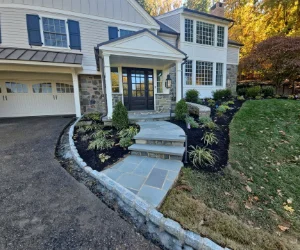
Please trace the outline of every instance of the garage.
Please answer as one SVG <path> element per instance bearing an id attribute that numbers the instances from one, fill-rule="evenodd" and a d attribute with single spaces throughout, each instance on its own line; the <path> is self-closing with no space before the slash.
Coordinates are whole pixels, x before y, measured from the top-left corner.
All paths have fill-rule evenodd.
<path id="1" fill-rule="evenodd" d="M 71 75 L 63 74 L 42 74 L 30 73 L 8 72 L 1 72 L 0 85 L 0 117 L 13 117 L 36 116 L 67 115 L 75 115 L 75 109 L 74 90 Z"/>

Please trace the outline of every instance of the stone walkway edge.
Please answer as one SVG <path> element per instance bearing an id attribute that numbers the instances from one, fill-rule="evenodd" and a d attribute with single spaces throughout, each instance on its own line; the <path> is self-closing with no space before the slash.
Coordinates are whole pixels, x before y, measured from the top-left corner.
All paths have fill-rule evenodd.
<path id="1" fill-rule="evenodd" d="M 69 130 L 69 140 L 72 156 L 77 165 L 94 178 L 101 184 L 102 190 L 99 190 L 104 197 L 104 201 L 111 206 L 117 205 L 126 217 L 132 221 L 141 233 L 148 236 L 151 235 L 151 240 L 158 242 L 166 248 L 168 249 L 177 250 L 181 249 L 188 250 L 194 249 L 201 250 L 229 250 L 228 248 L 224 248 L 215 243 L 211 240 L 193 232 L 183 229 L 179 223 L 168 218 L 165 218 L 163 214 L 158 211 L 152 206 L 136 195 L 104 174 L 93 169 L 86 164 L 80 156 L 73 140 L 75 126 L 79 122 L 82 117 L 79 117 Z"/>

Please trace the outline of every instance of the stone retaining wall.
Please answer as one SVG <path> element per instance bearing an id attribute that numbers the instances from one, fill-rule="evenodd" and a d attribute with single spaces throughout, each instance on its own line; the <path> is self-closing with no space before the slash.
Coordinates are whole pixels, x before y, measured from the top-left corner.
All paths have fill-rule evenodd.
<path id="1" fill-rule="evenodd" d="M 172 101 L 171 100 L 171 94 L 156 94 L 156 111 L 163 113 L 169 113 L 170 111 Z"/>
<path id="2" fill-rule="evenodd" d="M 72 156 L 76 163 L 86 172 L 96 179 L 100 187 L 100 191 L 103 196 L 102 198 L 109 206 L 114 208 L 132 222 L 143 235 L 154 242 L 161 244 L 167 249 L 178 250 L 190 250 L 195 249 L 204 250 L 224 250 L 224 248 L 219 246 L 208 238 L 204 238 L 197 234 L 183 229 L 180 224 L 170 219 L 166 218 L 154 208 L 124 187 L 112 180 L 104 174 L 89 167 L 87 165 L 80 156 L 73 140 L 75 124 L 82 118 L 80 118 L 69 128 L 69 143 Z"/>
<path id="3" fill-rule="evenodd" d="M 194 103 L 187 102 L 188 107 L 190 115 L 191 114 L 196 115 L 200 117 L 203 116 L 210 116 L 211 114 L 211 109 L 209 107 L 201 105 Z"/>

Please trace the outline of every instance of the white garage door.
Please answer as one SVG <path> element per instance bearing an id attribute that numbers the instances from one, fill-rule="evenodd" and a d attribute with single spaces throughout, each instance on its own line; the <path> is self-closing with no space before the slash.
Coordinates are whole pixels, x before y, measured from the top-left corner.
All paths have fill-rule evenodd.
<path id="1" fill-rule="evenodd" d="M 14 117 L 33 116 L 56 115 L 68 115 L 75 114 L 74 92 L 72 83 L 53 83 L 45 81 L 42 81 L 38 83 L 34 83 L 10 81 L 0 81 L 0 117 Z"/>

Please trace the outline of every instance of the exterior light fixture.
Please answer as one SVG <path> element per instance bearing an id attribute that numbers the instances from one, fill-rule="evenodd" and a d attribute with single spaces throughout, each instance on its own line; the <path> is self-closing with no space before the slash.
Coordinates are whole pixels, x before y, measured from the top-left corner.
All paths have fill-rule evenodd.
<path id="1" fill-rule="evenodd" d="M 167 78 L 165 83 L 165 87 L 169 89 L 170 89 L 172 85 L 172 81 L 169 73 L 167 76 Z"/>

